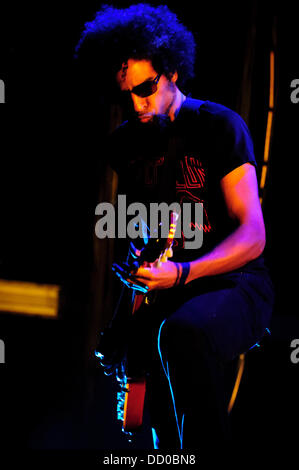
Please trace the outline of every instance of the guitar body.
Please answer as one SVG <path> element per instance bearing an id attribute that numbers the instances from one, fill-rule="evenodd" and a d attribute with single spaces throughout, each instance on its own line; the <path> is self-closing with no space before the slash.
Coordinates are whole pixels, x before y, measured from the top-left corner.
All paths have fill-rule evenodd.
<path id="1" fill-rule="evenodd" d="M 121 390 L 117 394 L 117 419 L 122 420 L 122 429 L 126 434 L 130 435 L 141 427 L 143 420 L 144 403 L 146 390 L 146 380 L 145 376 L 129 376 L 132 369 L 128 363 L 126 352 L 121 359 L 114 344 L 116 335 L 113 332 L 113 325 L 106 330 L 108 331 L 101 333 L 102 337 L 95 354 L 100 358 L 101 364 L 106 370 L 106 375 L 110 375 L 115 371 L 116 378 Z M 131 309 L 132 316 L 142 306 L 143 302 L 150 303 L 154 302 L 157 292 L 151 292 L 147 294 L 146 286 L 131 280 L 130 273 L 135 269 L 142 265 L 144 261 L 151 262 L 158 266 L 172 256 L 172 246 L 175 233 L 178 214 L 173 211 L 171 214 L 169 235 L 161 250 L 162 239 L 147 239 L 141 249 L 138 249 L 131 243 L 126 263 L 114 264 L 112 267 L 115 273 L 127 287 L 132 288 Z"/>
<path id="2" fill-rule="evenodd" d="M 143 419 L 144 402 L 145 398 L 146 388 L 146 380 L 144 377 L 139 379 L 133 379 L 129 378 L 127 379 L 126 394 L 124 405 L 123 426 L 124 432 L 132 432 L 136 430 L 141 427 Z"/>
<path id="3" fill-rule="evenodd" d="M 143 418 L 144 404 L 146 389 L 146 378 L 142 376 L 140 377 L 133 377 L 127 376 L 126 365 L 126 358 L 123 363 L 123 370 L 126 372 L 119 379 L 121 390 L 117 395 L 118 405 L 117 403 L 118 419 L 123 422 L 123 427 L 122 425 L 123 432 L 131 434 L 133 432 L 137 430 L 142 426 Z M 133 293 L 133 303 L 132 314 L 134 314 L 141 306 L 145 299 L 145 295 Z"/>

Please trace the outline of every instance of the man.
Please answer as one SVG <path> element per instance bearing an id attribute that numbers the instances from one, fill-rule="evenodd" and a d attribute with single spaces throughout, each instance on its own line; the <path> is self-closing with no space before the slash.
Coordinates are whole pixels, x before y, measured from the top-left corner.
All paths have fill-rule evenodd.
<path id="1" fill-rule="evenodd" d="M 121 95 L 125 96 L 131 111 L 128 119 L 112 134 L 107 151 L 110 164 L 119 175 L 119 193 L 127 195 L 129 201 L 150 202 L 187 202 L 203 204 L 203 221 L 193 219 L 190 224 L 195 230 L 203 231 L 203 245 L 194 249 L 187 249 L 185 236 L 175 241 L 173 257 L 161 264 L 147 263 L 140 267 L 130 281 L 143 283 L 149 291 L 158 291 L 157 302 L 139 309 L 130 328 L 130 354 L 138 358 L 139 364 L 148 374 L 148 396 L 155 448 L 164 449 L 199 449 L 215 440 L 225 442 L 230 439 L 224 374 L 226 365 L 240 354 L 251 348 L 263 335 L 269 324 L 273 301 L 272 287 L 262 256 L 265 244 L 265 229 L 259 199 L 252 142 L 246 124 L 237 114 L 221 105 L 188 97 L 180 89 L 186 80 L 192 77 L 195 54 L 195 43 L 192 35 L 166 6 L 152 7 L 146 4 L 138 4 L 122 10 L 106 6 L 97 15 L 94 21 L 87 24 L 77 50 L 85 59 L 86 69 L 101 78 L 96 62 L 105 63 L 105 73 L 115 80 Z"/>

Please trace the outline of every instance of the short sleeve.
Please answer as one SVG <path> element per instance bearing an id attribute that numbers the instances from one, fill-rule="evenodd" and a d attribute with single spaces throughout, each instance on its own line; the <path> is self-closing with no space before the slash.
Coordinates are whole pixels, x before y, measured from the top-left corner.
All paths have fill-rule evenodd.
<path id="1" fill-rule="evenodd" d="M 256 160 L 254 154 L 254 149 L 252 139 L 248 128 L 245 122 L 237 113 L 226 108 L 222 110 L 214 116 L 214 122 L 212 126 L 212 133 L 211 138 L 213 143 L 215 171 L 218 179 L 220 179 L 238 167 L 245 163 L 251 163 L 256 167 Z"/>

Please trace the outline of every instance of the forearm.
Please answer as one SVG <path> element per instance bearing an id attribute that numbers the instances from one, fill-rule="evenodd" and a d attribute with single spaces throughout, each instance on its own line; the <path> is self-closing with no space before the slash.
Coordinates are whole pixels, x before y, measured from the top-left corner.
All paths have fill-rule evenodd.
<path id="1" fill-rule="evenodd" d="M 259 232 L 253 227 L 244 224 L 239 226 L 236 230 L 218 245 L 210 252 L 195 260 L 190 263 L 190 271 L 186 281 L 187 283 L 198 278 L 225 273 L 241 267 L 250 261 L 258 257 L 263 251 L 265 243 L 265 238 L 264 233 Z"/>

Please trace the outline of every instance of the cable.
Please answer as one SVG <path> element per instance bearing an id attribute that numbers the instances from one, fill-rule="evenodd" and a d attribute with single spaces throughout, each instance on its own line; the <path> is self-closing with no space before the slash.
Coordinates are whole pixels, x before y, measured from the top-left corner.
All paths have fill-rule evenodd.
<path id="1" fill-rule="evenodd" d="M 158 350 L 162 366 L 165 374 L 168 381 L 171 395 L 174 409 L 175 416 L 178 432 L 180 443 L 180 448 L 183 449 L 183 444 L 182 440 L 183 432 L 184 414 L 182 417 L 182 423 L 181 428 L 180 430 L 176 408 L 174 395 L 170 377 L 168 361 L 166 361 L 167 372 L 165 368 L 163 359 L 160 346 L 160 339 L 162 326 L 163 326 L 166 320 L 167 319 L 164 319 L 160 326 L 158 336 Z"/>

